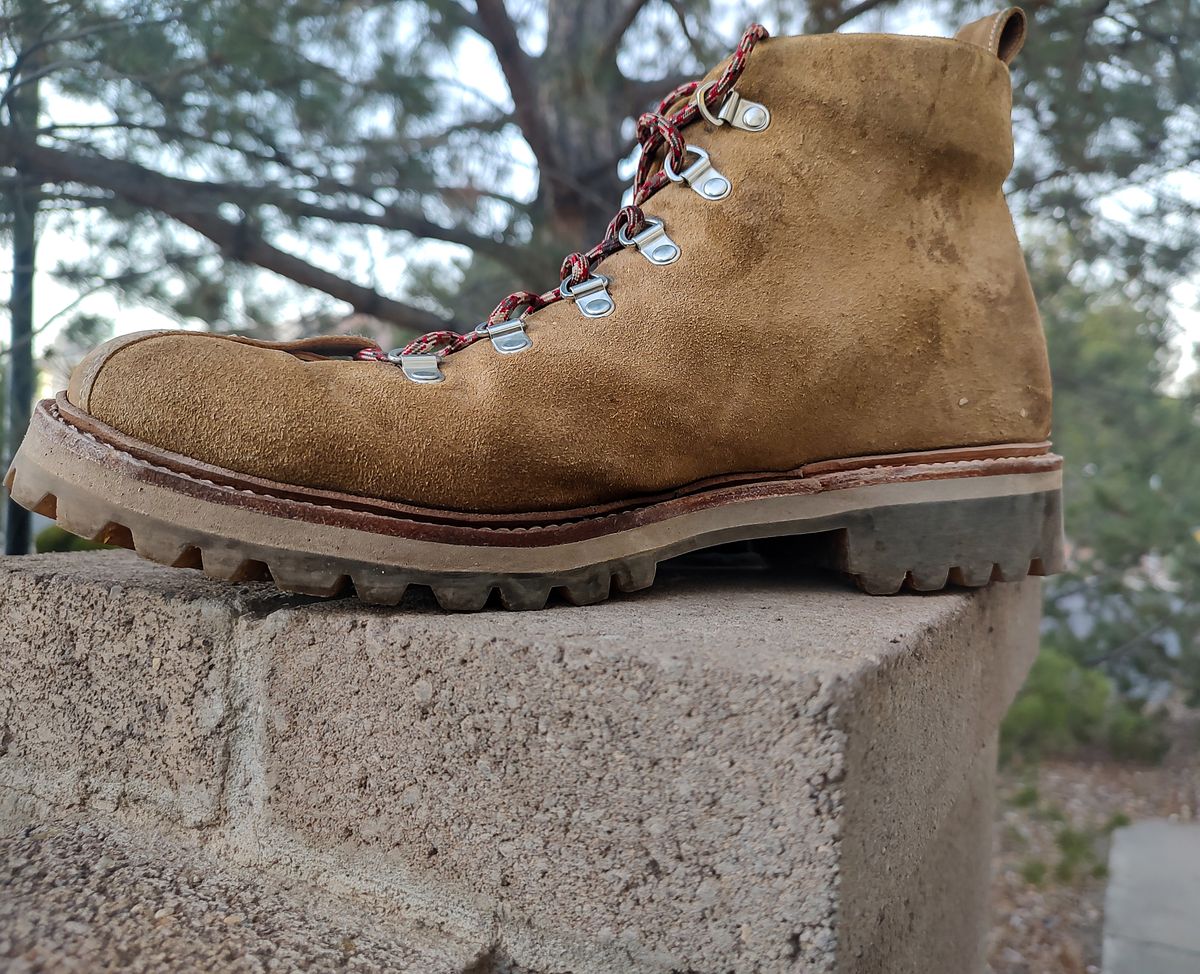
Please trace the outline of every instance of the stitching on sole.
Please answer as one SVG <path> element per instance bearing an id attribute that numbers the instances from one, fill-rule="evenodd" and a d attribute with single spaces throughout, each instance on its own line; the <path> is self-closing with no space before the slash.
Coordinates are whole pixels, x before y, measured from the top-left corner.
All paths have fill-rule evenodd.
<path id="1" fill-rule="evenodd" d="M 1027 472 L 1040 473 L 1057 469 L 1062 460 L 1052 453 L 1031 456 L 990 457 L 973 460 L 932 461 L 909 465 L 877 465 L 808 476 L 798 475 L 714 488 L 718 490 L 736 486 L 761 487 L 774 483 L 803 484 L 812 486 L 811 495 L 866 485 L 861 483 L 837 483 L 836 480 L 847 480 L 857 473 L 885 470 L 896 472 L 896 481 L 960 479 L 977 476 L 987 476 L 986 469 L 1018 461 L 1044 462 L 1045 468 Z M 61 414 L 56 404 L 51 400 L 45 409 L 51 418 L 77 436 L 84 438 L 125 461 L 232 496 L 241 494 L 311 510 L 344 513 L 364 513 L 353 509 L 224 484 L 158 464 L 136 456 L 90 432 L 77 427 Z M 586 524 L 598 524 L 635 511 L 649 509 L 691 496 L 700 497 L 713 491 L 700 491 L 695 494 L 641 504 L 637 503 L 590 517 L 559 520 L 552 523 L 512 526 L 495 526 L 484 524 L 461 525 L 471 530 L 494 534 L 527 534 Z M 437 522 L 371 510 L 370 515 L 402 524 L 439 526 Z M 962 478 L 953 476 L 921 478 L 921 474 L 952 467 L 965 467 Z"/>

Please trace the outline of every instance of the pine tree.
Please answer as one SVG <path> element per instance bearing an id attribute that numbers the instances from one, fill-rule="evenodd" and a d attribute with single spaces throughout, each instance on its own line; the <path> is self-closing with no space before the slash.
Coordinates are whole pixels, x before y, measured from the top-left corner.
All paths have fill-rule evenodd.
<path id="1" fill-rule="evenodd" d="M 548 287 L 562 254 L 598 237 L 618 205 L 623 187 L 616 166 L 633 148 L 627 120 L 730 48 L 743 24 L 727 25 L 719 36 L 700 28 L 710 3 L 560 0 L 537 3 L 378 0 L 336 5 L 314 0 L 259 4 L 236 0 L 48 1 L 41 17 L 8 0 L 9 66 L 21 64 L 34 47 L 46 58 L 40 73 L 53 94 L 38 137 L 0 123 L 0 176 L 11 181 L 19 165 L 49 185 L 47 205 L 88 244 L 88 256 L 59 272 L 82 289 L 107 280 L 131 299 L 218 324 L 272 323 L 279 287 L 253 271 L 263 269 L 297 285 L 315 313 L 330 307 L 318 294 L 412 332 L 442 326 L 450 316 L 470 324 L 513 287 Z M 360 258 L 371 233 L 410 261 L 405 281 L 377 279 Z M 455 64 L 490 61 L 504 84 L 479 92 L 455 75 Z M 820 3 L 813 13 L 826 28 L 885 4 L 881 0 L 855 4 Z M 758 3 L 752 13 L 794 5 Z"/>

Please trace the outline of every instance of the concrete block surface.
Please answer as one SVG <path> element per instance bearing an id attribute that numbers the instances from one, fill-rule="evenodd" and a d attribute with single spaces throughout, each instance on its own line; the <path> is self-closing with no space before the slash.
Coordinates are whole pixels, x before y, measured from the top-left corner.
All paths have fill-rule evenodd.
<path id="1" fill-rule="evenodd" d="M 0 755 L 0 786 L 8 786 L 10 822 L 42 820 L 64 810 L 157 834 L 177 834 L 237 864 L 367 902 L 378 920 L 435 927 L 460 942 L 485 944 L 495 971 L 886 972 L 977 969 L 981 956 L 997 726 L 1037 650 L 1039 583 L 997 584 L 978 592 L 872 599 L 827 579 L 669 570 L 651 592 L 593 607 L 449 616 L 416 597 L 392 611 L 278 595 L 254 586 L 229 587 L 108 555 L 34 557 L 0 562 L 0 598 L 51 603 L 88 620 L 61 633 L 49 609 L 9 629 L 5 733 L 22 744 Z M 82 680 L 43 647 L 69 643 L 86 657 L 121 661 Z M 87 757 L 113 723 L 125 728 L 119 760 Z M 29 693 L 25 659 L 41 667 Z"/>
<path id="2" fill-rule="evenodd" d="M 146 974 L 205 972 L 348 972 L 402 974 L 456 974 L 487 962 L 481 948 L 457 943 L 443 933 L 417 929 L 382 928 L 354 904 L 271 886 L 260 876 L 238 872 L 191 851 L 159 842 L 136 841 L 88 823 L 30 827 L 0 839 L 0 872 L 4 877 L 4 892 L 0 899 L 0 966 L 10 974 L 87 974 L 101 970 Z"/>
<path id="3" fill-rule="evenodd" d="M 153 569 L 123 558 L 121 571 L 90 574 L 91 565 L 113 565 L 102 557 L 84 555 L 77 558 L 7 559 L 0 563 L 0 732 L 0 782 L 9 768 L 19 767 L 33 792 L 60 805 L 86 804 L 97 809 L 145 802 L 186 825 L 213 823 L 221 815 L 221 793 L 227 756 L 229 658 L 234 614 L 228 605 L 183 579 L 168 580 Z"/>

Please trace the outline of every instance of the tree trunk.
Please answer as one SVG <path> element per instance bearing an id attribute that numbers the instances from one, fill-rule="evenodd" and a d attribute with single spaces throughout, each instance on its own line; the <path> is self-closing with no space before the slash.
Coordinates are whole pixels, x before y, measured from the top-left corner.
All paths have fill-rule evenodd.
<path id="1" fill-rule="evenodd" d="M 546 49 L 538 63 L 539 86 L 537 92 L 540 111 L 551 146 L 552 166 L 542 166 L 540 204 L 543 208 L 547 235 L 567 251 L 587 248 L 597 242 L 620 205 L 624 185 L 616 173 L 617 162 L 630 150 L 629 140 L 621 135 L 621 121 L 645 107 L 630 103 L 630 87 L 617 68 L 616 53 L 630 14 L 646 4 L 637 0 L 598 4 L 595 0 L 550 0 L 547 17 L 549 26 Z"/>
<path id="2" fill-rule="evenodd" d="M 33 289 L 36 249 L 36 217 L 41 187 L 35 177 L 18 165 L 11 195 L 13 248 L 10 308 L 11 316 L 8 383 L 6 469 L 24 436 L 30 420 L 36 384 L 36 375 L 33 354 Z M 5 554 L 27 554 L 31 546 L 31 514 L 10 499 L 6 499 Z M 9 103 L 11 126 L 33 132 L 37 128 L 39 105 L 38 82 L 31 80 L 12 93 Z M 29 0 L 22 6 L 27 24 L 36 23 L 38 3 Z M 38 59 L 35 55 L 26 62 L 25 70 L 32 75 L 38 68 Z"/>
<path id="3" fill-rule="evenodd" d="M 11 314 L 6 441 L 9 455 L 5 459 L 5 470 L 11 462 L 29 424 L 35 388 L 35 369 L 33 357 L 32 294 L 36 243 L 35 218 L 38 186 L 19 177 L 13 192 L 13 252 L 10 308 Z M 27 554 L 31 546 L 31 514 L 8 498 L 6 502 L 5 554 Z"/>

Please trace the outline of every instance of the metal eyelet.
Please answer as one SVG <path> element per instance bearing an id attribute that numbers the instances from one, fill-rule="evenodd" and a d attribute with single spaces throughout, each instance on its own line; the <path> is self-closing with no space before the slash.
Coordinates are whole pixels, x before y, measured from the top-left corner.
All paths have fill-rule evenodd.
<path id="1" fill-rule="evenodd" d="M 694 96 L 696 106 L 703 118 L 714 126 L 719 126 L 725 123 L 742 130 L 760 133 L 770 125 L 771 117 L 769 110 L 763 105 L 744 98 L 734 89 L 729 92 L 716 115 L 712 114 L 706 102 L 706 95 L 718 82 L 714 80 L 705 84 L 698 89 Z"/>
<path id="2" fill-rule="evenodd" d="M 601 318 L 612 314 L 615 309 L 615 303 L 607 289 L 610 280 L 606 275 L 594 274 L 572 286 L 566 281 L 560 282 L 559 293 L 564 299 L 574 301 L 582 314 L 589 318 Z"/>
<path id="3" fill-rule="evenodd" d="M 440 369 L 440 357 L 435 354 L 403 354 L 401 349 L 395 349 L 387 354 L 387 361 L 400 365 L 405 376 L 410 380 L 418 383 L 429 384 L 443 381 L 445 376 Z"/>
<path id="4" fill-rule="evenodd" d="M 681 255 L 681 248 L 666 234 L 664 222 L 656 217 L 647 217 L 644 229 L 631 238 L 623 225 L 618 232 L 618 240 L 625 247 L 633 246 L 654 265 L 663 266 L 676 262 Z"/>
<path id="5" fill-rule="evenodd" d="M 689 186 L 703 198 L 715 201 L 729 197 L 732 188 L 729 179 L 720 173 L 712 166 L 709 155 L 704 149 L 691 145 L 685 145 L 685 160 L 689 153 L 696 156 L 697 160 L 680 173 L 675 170 L 669 152 L 663 162 L 663 170 L 672 181 Z"/>
<path id="6" fill-rule="evenodd" d="M 532 342 L 525 330 L 525 319 L 523 309 L 522 314 L 517 317 L 492 325 L 485 322 L 476 327 L 476 332 L 489 338 L 494 349 L 501 354 L 515 354 L 532 347 Z"/>

